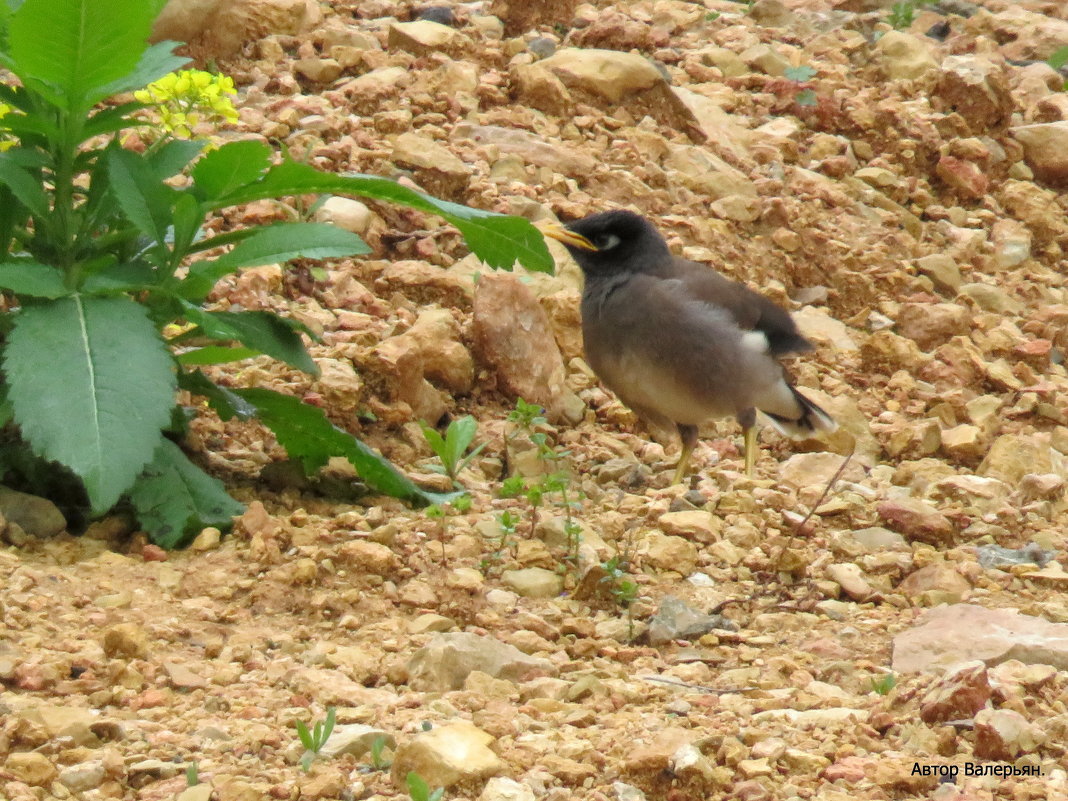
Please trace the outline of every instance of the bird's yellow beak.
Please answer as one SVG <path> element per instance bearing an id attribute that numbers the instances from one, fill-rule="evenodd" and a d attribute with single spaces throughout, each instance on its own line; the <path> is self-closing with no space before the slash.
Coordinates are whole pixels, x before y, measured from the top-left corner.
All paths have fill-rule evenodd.
<path id="1" fill-rule="evenodd" d="M 585 237 L 570 230 L 559 223 L 550 221 L 540 221 L 533 224 L 545 235 L 566 245 L 597 252 L 597 247 Z"/>

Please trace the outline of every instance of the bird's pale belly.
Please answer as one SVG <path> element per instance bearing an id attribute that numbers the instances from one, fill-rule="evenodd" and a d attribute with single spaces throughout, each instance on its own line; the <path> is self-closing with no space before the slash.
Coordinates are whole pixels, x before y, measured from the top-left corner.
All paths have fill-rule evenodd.
<path id="1" fill-rule="evenodd" d="M 654 413 L 665 418 L 661 423 L 669 422 L 698 425 L 714 418 L 729 416 L 739 411 L 730 403 L 716 403 L 693 393 L 672 377 L 671 371 L 653 362 L 620 354 L 598 357 L 588 352 L 591 366 L 604 383 L 627 405 L 640 414 Z M 727 400 L 734 393 L 727 392 L 721 400 Z"/>

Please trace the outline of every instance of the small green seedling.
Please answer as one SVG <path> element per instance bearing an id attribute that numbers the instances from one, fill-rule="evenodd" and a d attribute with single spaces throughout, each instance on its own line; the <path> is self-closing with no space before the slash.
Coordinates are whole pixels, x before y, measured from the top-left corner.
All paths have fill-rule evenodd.
<path id="1" fill-rule="evenodd" d="M 471 509 L 472 503 L 471 496 L 464 492 L 443 505 L 433 504 L 427 506 L 424 512 L 428 518 L 436 521 L 437 537 L 441 547 L 441 555 L 442 567 L 446 565 L 445 543 L 448 538 L 448 510 L 451 508 L 462 515 Z"/>
<path id="2" fill-rule="evenodd" d="M 417 772 L 409 772 L 406 777 L 406 781 L 411 801 L 440 801 L 444 795 L 444 788 L 437 788 L 432 791 L 426 781 Z"/>
<path id="3" fill-rule="evenodd" d="M 639 599 L 639 586 L 630 575 L 630 565 L 629 556 L 625 553 L 618 553 L 601 565 L 606 574 L 600 581 L 606 585 L 609 593 L 618 606 L 626 611 L 628 623 L 628 638 L 634 640 L 633 604 Z"/>
<path id="4" fill-rule="evenodd" d="M 388 769 L 391 765 L 391 761 L 387 760 L 383 755 L 385 749 L 388 741 L 384 735 L 379 735 L 371 742 L 370 755 L 372 767 L 379 772 Z"/>
<path id="5" fill-rule="evenodd" d="M 310 767 L 325 745 L 331 734 L 335 724 L 336 708 L 332 706 L 327 708 L 325 721 L 316 721 L 311 731 L 302 721 L 296 721 L 296 727 L 300 741 L 305 748 L 305 752 L 299 761 L 304 772 L 308 772 Z"/>
<path id="6" fill-rule="evenodd" d="M 801 88 L 801 85 L 806 83 L 816 76 L 818 70 L 808 65 L 790 66 L 785 70 L 784 77 L 798 85 L 798 90 L 794 96 L 795 102 L 801 106 L 812 106 L 817 105 L 817 97 L 815 91 L 810 88 Z"/>
<path id="7" fill-rule="evenodd" d="M 897 680 L 897 675 L 891 672 L 884 674 L 878 678 L 871 678 L 872 691 L 883 696 L 888 695 L 892 689 L 896 686 Z"/>
<path id="8" fill-rule="evenodd" d="M 445 474 L 455 483 L 457 477 L 483 449 L 487 443 L 481 443 L 468 453 L 468 449 L 474 440 L 478 425 L 474 417 L 469 415 L 450 421 L 443 438 L 439 432 L 424 421 L 419 421 L 425 439 L 441 462 L 440 466 L 434 465 L 431 469 Z"/>
<path id="9" fill-rule="evenodd" d="M 917 8 L 923 6 L 932 4 L 936 0 L 901 0 L 893 5 L 888 16 L 887 21 L 892 27 L 898 30 L 902 30 L 911 26 L 915 19 L 915 13 Z"/>
<path id="10" fill-rule="evenodd" d="M 186 779 L 187 787 L 193 787 L 199 784 L 198 762 L 194 761 L 187 764 L 186 769 Z"/>

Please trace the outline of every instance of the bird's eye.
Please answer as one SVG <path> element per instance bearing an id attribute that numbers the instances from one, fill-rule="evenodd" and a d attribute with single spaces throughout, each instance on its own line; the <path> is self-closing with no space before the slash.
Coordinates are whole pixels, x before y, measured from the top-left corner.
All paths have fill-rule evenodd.
<path id="1" fill-rule="evenodd" d="M 621 240 L 617 235 L 609 233 L 610 234 L 604 234 L 596 238 L 595 244 L 599 250 L 608 250 L 617 246 Z"/>

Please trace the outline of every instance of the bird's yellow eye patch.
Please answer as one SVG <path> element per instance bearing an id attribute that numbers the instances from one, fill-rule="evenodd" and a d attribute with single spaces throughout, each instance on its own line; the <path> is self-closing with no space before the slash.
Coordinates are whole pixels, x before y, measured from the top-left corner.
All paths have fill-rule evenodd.
<path id="1" fill-rule="evenodd" d="M 564 244 L 583 249 L 593 251 L 599 250 L 592 242 L 585 237 L 570 230 L 559 223 L 550 221 L 540 221 L 534 224 L 545 236 L 552 238 Z"/>

